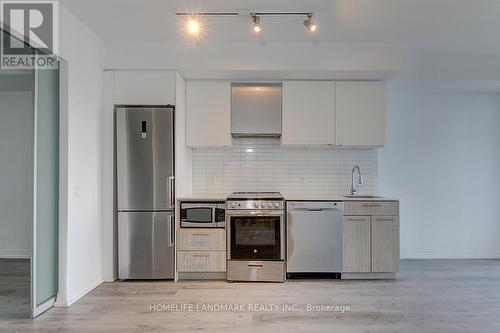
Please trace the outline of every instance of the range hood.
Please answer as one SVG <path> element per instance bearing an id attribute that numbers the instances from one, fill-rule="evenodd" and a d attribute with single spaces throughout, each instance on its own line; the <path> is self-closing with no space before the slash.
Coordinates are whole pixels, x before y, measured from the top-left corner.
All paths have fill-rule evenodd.
<path id="1" fill-rule="evenodd" d="M 282 87 L 281 83 L 237 83 L 233 82 L 231 85 L 231 133 L 233 137 L 280 137 L 282 124 Z"/>

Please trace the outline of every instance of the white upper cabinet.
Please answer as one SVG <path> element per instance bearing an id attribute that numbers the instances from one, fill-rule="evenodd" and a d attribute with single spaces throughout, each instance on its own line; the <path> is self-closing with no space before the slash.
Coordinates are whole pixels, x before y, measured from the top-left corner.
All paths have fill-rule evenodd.
<path id="1" fill-rule="evenodd" d="M 314 145 L 334 145 L 336 137 L 335 132 L 335 87 L 336 83 L 332 81 L 284 81 L 282 95 L 283 100 L 282 107 L 282 130 L 281 143 L 284 145 L 301 145 L 305 146 Z"/>
<path id="2" fill-rule="evenodd" d="M 171 71 L 121 71 L 119 70 L 115 72 L 114 92 L 115 94 L 115 104 L 142 105 L 164 105 L 168 104 L 175 105 L 175 72 Z"/>
<path id="3" fill-rule="evenodd" d="M 199 80 L 194 81 L 187 81 L 186 88 L 186 145 L 189 147 L 219 147 L 231 145 L 230 122 L 230 115 L 231 87 L 229 81 L 207 80 Z"/>
<path id="4" fill-rule="evenodd" d="M 385 143 L 386 121 L 386 91 L 385 82 L 379 81 L 336 81 L 336 144 L 348 146 L 383 146 Z"/>

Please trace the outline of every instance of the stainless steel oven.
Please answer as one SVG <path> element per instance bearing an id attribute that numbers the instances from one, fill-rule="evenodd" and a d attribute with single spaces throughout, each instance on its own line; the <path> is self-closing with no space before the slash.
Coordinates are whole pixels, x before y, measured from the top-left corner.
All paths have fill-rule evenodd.
<path id="1" fill-rule="evenodd" d="M 228 260 L 227 267 L 227 279 L 231 281 L 264 281 L 283 282 L 285 278 L 285 228 L 283 200 L 278 197 L 264 197 L 263 199 L 235 200 L 228 199 L 226 206 L 226 212 L 227 256 Z"/>
<path id="2" fill-rule="evenodd" d="M 181 213 L 181 227 L 186 228 L 225 228 L 225 203 L 209 202 L 183 202 L 180 207 Z"/>

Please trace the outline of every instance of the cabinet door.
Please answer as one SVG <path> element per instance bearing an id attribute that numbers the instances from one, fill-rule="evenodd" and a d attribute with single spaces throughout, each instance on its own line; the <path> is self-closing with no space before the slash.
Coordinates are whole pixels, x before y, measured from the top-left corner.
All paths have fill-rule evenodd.
<path id="1" fill-rule="evenodd" d="M 371 272 L 371 231 L 370 216 L 344 216 L 343 247 L 343 272 Z"/>
<path id="2" fill-rule="evenodd" d="M 115 104 L 138 105 L 175 105 L 175 72 L 169 71 L 116 71 L 114 77 Z"/>
<path id="3" fill-rule="evenodd" d="M 336 83 L 336 144 L 350 146 L 381 146 L 385 144 L 386 112 L 386 94 L 385 83 L 381 81 L 372 81 L 368 82 L 356 81 L 340 81 Z"/>
<path id="4" fill-rule="evenodd" d="M 331 81 L 284 81 L 283 86 L 282 134 L 281 143 L 285 145 L 331 145 L 335 144 L 335 82 Z"/>
<path id="5" fill-rule="evenodd" d="M 186 145 L 190 147 L 218 147 L 231 145 L 230 122 L 230 81 L 202 80 L 199 81 L 188 81 L 186 85 Z"/>
<path id="6" fill-rule="evenodd" d="M 399 271 L 399 217 L 395 216 L 372 216 L 372 272 L 395 272 Z"/>

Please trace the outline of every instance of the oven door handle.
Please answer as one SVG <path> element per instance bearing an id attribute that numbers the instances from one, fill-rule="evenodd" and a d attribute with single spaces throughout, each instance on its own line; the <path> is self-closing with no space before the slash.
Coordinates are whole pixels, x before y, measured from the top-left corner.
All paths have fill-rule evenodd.
<path id="1" fill-rule="evenodd" d="M 281 217 L 284 215 L 282 214 L 254 214 L 250 216 L 259 217 Z M 246 216 L 248 216 L 247 214 Z"/>
<path id="2" fill-rule="evenodd" d="M 226 234 L 226 254 L 227 260 L 230 260 L 231 258 L 231 250 L 230 237 L 231 229 L 230 224 L 230 220 L 226 219 L 227 223 L 225 224 Z"/>

